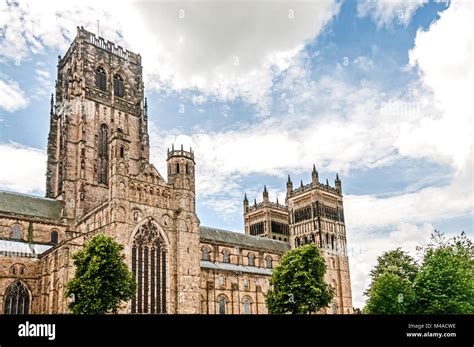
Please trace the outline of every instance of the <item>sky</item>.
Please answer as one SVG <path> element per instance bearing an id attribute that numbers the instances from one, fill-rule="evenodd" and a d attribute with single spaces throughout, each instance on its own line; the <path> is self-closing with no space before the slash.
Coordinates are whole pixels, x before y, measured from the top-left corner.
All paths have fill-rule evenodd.
<path id="1" fill-rule="evenodd" d="M 197 214 L 203 225 L 243 232 L 242 201 L 245 192 L 250 200 L 262 201 L 263 184 L 267 186 L 271 200 L 285 201 L 287 175 L 291 175 L 294 184 L 310 183 L 312 164 L 318 168 L 320 180 L 333 184 L 337 172 L 342 182 L 354 307 L 362 308 L 366 299 L 362 294 L 369 284 L 368 273 L 384 251 L 400 247 L 419 257 L 414 247 L 426 245 L 434 228 L 452 236 L 464 231 L 472 237 L 474 220 L 473 197 L 473 124 L 472 3 L 467 1 L 389 0 L 221 1 L 67 1 L 1 0 L 0 9 L 0 189 L 43 196 L 45 188 L 46 144 L 49 126 L 49 104 L 55 81 L 57 56 L 64 54 L 75 35 L 77 26 L 82 26 L 142 56 L 146 95 L 148 102 L 152 164 L 166 177 L 166 150 L 173 144 L 194 148 L 196 158 Z"/>

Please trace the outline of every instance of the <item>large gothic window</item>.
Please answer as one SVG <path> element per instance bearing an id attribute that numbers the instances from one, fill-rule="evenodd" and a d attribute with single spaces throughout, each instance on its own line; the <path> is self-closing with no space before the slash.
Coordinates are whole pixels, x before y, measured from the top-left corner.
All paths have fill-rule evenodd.
<path id="1" fill-rule="evenodd" d="M 132 271 L 137 286 L 136 297 L 132 299 L 132 313 L 166 313 L 166 280 L 167 276 L 166 253 L 166 247 L 163 239 L 160 235 L 156 225 L 149 221 L 141 227 L 136 234 L 132 246 Z"/>
<path id="2" fill-rule="evenodd" d="M 123 79 L 119 74 L 115 74 L 113 82 L 114 82 L 114 95 L 119 97 L 123 97 L 124 95 L 124 84 Z"/>
<path id="3" fill-rule="evenodd" d="M 97 88 L 105 92 L 107 89 L 107 84 L 106 73 L 103 67 L 102 68 L 101 66 L 97 68 L 95 75 L 95 82 L 96 88 Z"/>
<path id="4" fill-rule="evenodd" d="M 108 171 L 108 130 L 106 125 L 102 124 L 99 130 L 99 146 L 98 169 L 98 182 L 103 184 L 107 184 Z"/>
<path id="5" fill-rule="evenodd" d="M 4 314 L 28 314 L 30 305 L 29 292 L 25 285 L 18 280 L 11 285 L 7 288 L 5 296 L 4 307 Z"/>

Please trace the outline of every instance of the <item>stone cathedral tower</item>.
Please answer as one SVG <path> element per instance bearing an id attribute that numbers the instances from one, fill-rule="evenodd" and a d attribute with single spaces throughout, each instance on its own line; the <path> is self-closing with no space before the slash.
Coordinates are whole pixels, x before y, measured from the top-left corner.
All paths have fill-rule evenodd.
<path id="1" fill-rule="evenodd" d="M 51 122 L 48 140 L 48 155 L 46 197 L 64 200 L 67 218 L 75 219 L 81 216 L 95 206 L 108 199 L 111 176 L 111 163 L 117 157 L 124 159 L 126 172 L 135 176 L 149 159 L 149 147 L 147 127 L 147 112 L 144 100 L 141 59 L 140 55 L 132 53 L 94 36 L 82 29 L 78 29 L 78 35 L 63 58 L 58 57 L 58 72 L 56 84 L 56 103 L 51 102 Z"/>
<path id="2" fill-rule="evenodd" d="M 352 313 L 352 297 L 346 239 L 346 230 L 343 205 L 342 182 L 336 174 L 335 186 L 331 187 L 327 180 L 325 184 L 319 183 L 319 174 L 314 165 L 313 166 L 311 183 L 305 185 L 302 181 L 299 187 L 295 188 L 289 175 L 288 178 L 285 205 L 270 201 L 265 186 L 263 194 L 263 201 L 249 206 L 246 194 L 243 201 L 245 230 L 247 234 L 290 242 L 292 249 L 312 242 L 317 245 L 326 261 L 327 269 L 325 279 L 335 290 L 336 294 L 330 308 L 325 309 L 327 313 L 336 313 L 343 314 Z"/>
<path id="3" fill-rule="evenodd" d="M 59 57 L 55 100 L 51 99 L 50 129 L 48 144 L 47 182 L 46 186 L 47 197 L 63 202 L 63 219 L 72 235 L 84 235 L 85 240 L 97 232 L 109 234 L 125 247 L 126 256 L 137 283 L 137 296 L 127 307 L 126 312 L 139 313 L 199 313 L 200 305 L 199 282 L 200 269 L 199 260 L 199 221 L 195 212 L 194 153 L 182 150 L 168 150 L 168 182 L 149 161 L 148 110 L 143 83 L 141 57 L 81 28 L 77 30 L 77 35 L 64 57 Z"/>

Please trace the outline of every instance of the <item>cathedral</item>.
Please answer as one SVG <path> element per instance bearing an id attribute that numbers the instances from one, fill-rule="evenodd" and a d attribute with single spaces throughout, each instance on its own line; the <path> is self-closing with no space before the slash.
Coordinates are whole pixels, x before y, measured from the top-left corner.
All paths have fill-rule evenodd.
<path id="1" fill-rule="evenodd" d="M 72 256 L 93 236 L 103 232 L 124 246 L 125 260 L 136 281 L 136 296 L 122 306 L 121 313 L 146 314 L 267 314 L 266 295 L 272 270 L 288 250 L 309 243 L 315 243 L 321 250 L 328 268 L 325 279 L 335 290 L 336 294 L 331 305 L 320 313 L 352 314 L 352 303 L 341 180 L 336 176 L 335 187 L 319 182 L 317 169 L 313 166 L 311 183 L 294 187 L 289 176 L 285 204 L 270 201 L 267 190 L 263 189 L 263 201 L 250 203 L 245 195 L 243 206 L 245 234 L 202 226 L 195 210 L 195 159 L 200 155 L 181 146 L 168 149 L 166 178 L 149 162 L 148 108 L 144 92 L 141 57 L 78 26 L 76 37 L 63 57 L 59 56 L 55 95 L 51 98 L 50 123 L 47 152 L 46 198 L 4 191 L 0 191 L 0 310 L 5 314 L 49 314 L 68 313 L 69 298 L 64 296 L 66 284 L 74 275 Z"/>

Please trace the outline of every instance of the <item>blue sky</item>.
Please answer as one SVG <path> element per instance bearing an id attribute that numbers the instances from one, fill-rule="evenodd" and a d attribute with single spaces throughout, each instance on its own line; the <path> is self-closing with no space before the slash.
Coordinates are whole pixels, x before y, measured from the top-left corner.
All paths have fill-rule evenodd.
<path id="1" fill-rule="evenodd" d="M 267 185 L 272 200 L 284 201 L 286 177 L 290 174 L 295 185 L 309 182 L 313 162 L 318 167 L 320 180 L 333 183 L 337 171 L 342 179 L 344 194 L 355 307 L 363 306 L 362 292 L 367 285 L 367 274 L 379 253 L 400 246 L 412 251 L 416 245 L 425 244 L 434 228 L 449 234 L 465 231 L 472 235 L 473 219 L 472 103 L 466 91 L 472 86 L 472 38 L 463 27 L 472 15 L 472 5 L 465 2 L 401 1 L 329 1 L 236 3 L 232 2 L 206 2 L 207 6 L 199 6 L 194 2 L 128 1 L 118 7 L 109 2 L 73 1 L 67 4 L 51 0 L 43 6 L 27 1 L 0 5 L 0 159 L 10 164 L 0 170 L 0 189 L 43 195 L 45 149 L 49 125 L 49 100 L 54 88 L 57 56 L 65 53 L 78 24 L 96 32 L 96 19 L 100 19 L 101 35 L 142 55 L 149 108 L 152 160 L 164 176 L 166 147 L 182 143 L 195 149 L 197 165 L 197 211 L 202 224 L 242 232 L 242 199 L 245 192 L 251 200 L 261 201 L 263 185 Z M 177 16 L 184 9 L 184 19 Z"/>

